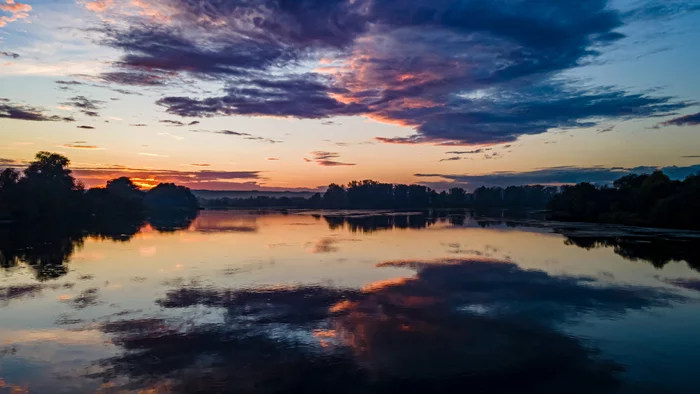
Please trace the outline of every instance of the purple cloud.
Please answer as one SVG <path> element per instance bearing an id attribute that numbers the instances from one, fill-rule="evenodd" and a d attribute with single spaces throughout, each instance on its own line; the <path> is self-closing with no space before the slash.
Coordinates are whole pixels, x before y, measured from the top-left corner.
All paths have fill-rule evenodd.
<path id="1" fill-rule="evenodd" d="M 562 73 L 590 62 L 625 36 L 620 32 L 630 20 L 670 17 L 682 11 L 647 3 L 625 14 L 613 8 L 610 0 L 591 0 L 583 2 L 553 0 L 521 1 L 470 0 L 458 2 L 449 0 L 381 1 L 308 0 L 303 3 L 280 1 L 157 0 L 148 6 L 165 13 L 159 17 L 129 18 L 125 24 L 103 28 L 101 43 L 124 52 L 113 70 L 100 76 L 105 81 L 137 86 L 166 85 L 186 77 L 223 83 L 223 94 L 194 97 L 168 95 L 156 101 L 171 114 L 186 117 L 203 117 L 236 115 L 290 117 L 316 119 L 345 115 L 361 115 L 379 121 L 414 128 L 414 136 L 376 139 L 384 143 L 456 145 L 493 144 L 513 141 L 524 135 L 539 134 L 555 128 L 593 127 L 605 122 L 666 116 L 691 104 L 673 97 L 606 86 L 586 86 L 562 77 Z M 308 64 L 319 64 L 319 68 L 308 73 Z"/>

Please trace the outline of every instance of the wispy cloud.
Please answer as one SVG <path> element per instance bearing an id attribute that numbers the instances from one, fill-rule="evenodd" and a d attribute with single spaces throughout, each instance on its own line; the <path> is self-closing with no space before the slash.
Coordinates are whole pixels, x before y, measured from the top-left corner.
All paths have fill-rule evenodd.
<path id="1" fill-rule="evenodd" d="M 98 150 L 103 150 L 105 149 L 94 145 L 76 144 L 64 144 L 62 145 L 58 145 L 57 147 L 73 149 L 79 149 Z"/>
<path id="2" fill-rule="evenodd" d="M 49 115 L 45 114 L 43 109 L 26 105 L 13 103 L 8 99 L 4 98 L 0 98 L 0 118 L 31 121 L 57 121 L 72 122 L 76 120 L 71 117 L 62 117 L 55 115 Z"/>
<path id="3" fill-rule="evenodd" d="M 692 114 L 671 119 L 667 121 L 661 123 L 661 125 L 670 126 L 691 126 L 700 125 L 700 112 L 698 113 Z"/>
<path id="4" fill-rule="evenodd" d="M 104 102 L 99 100 L 90 99 L 84 96 L 79 95 L 71 98 L 66 102 L 62 103 L 63 106 L 68 106 L 73 108 L 77 108 L 84 114 L 91 117 L 98 117 L 99 113 L 96 111 L 101 108 L 101 107 Z"/>
<path id="5" fill-rule="evenodd" d="M 191 130 L 192 132 L 203 133 L 209 133 L 225 135 L 230 136 L 242 137 L 243 139 L 257 141 L 266 143 L 273 144 L 281 143 L 282 141 L 272 139 L 253 135 L 248 133 L 228 130 L 217 130 L 213 131 L 209 130 Z"/>
<path id="6" fill-rule="evenodd" d="M 153 153 L 142 152 L 137 154 L 139 155 L 153 157 L 165 158 L 170 156 L 164 155 Z"/>
<path id="7" fill-rule="evenodd" d="M 0 51 L 0 55 L 8 57 L 15 59 L 19 58 L 20 56 L 19 54 L 11 52 L 4 51 Z"/>
<path id="8" fill-rule="evenodd" d="M 159 132 L 158 135 L 162 136 L 166 136 L 176 140 L 183 140 L 184 138 L 184 137 L 176 135 L 166 132 Z"/>
<path id="9" fill-rule="evenodd" d="M 321 166 L 331 167 L 338 166 L 355 166 L 355 163 L 351 163 L 341 162 L 334 159 L 340 158 L 340 154 L 335 152 L 319 151 L 314 151 L 309 154 L 313 157 L 311 158 L 304 158 L 305 161 L 309 162 L 313 162 Z"/>

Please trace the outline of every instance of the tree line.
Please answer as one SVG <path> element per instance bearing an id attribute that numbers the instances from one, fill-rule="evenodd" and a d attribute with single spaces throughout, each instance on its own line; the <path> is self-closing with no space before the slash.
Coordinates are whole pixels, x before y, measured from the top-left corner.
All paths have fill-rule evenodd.
<path id="1" fill-rule="evenodd" d="M 308 198 L 294 197 L 295 198 L 283 197 L 278 198 L 261 196 L 243 199 L 229 198 L 206 199 L 201 202 L 205 207 L 264 207 L 330 209 L 415 209 L 438 208 L 495 207 L 544 208 L 557 192 L 558 188 L 538 185 L 499 187 L 479 187 L 472 194 L 461 188 L 454 188 L 440 192 L 422 185 L 391 184 L 368 180 L 350 182 L 347 186 L 331 183 L 323 194 L 317 193 Z"/>
<path id="2" fill-rule="evenodd" d="M 551 218 L 556 220 L 594 222 L 685 229 L 700 229 L 700 173 L 686 177 L 683 181 L 672 180 L 660 170 L 649 174 L 629 174 L 615 181 L 612 186 L 597 186 L 590 183 L 581 183 L 570 186 L 563 186 L 559 193 L 555 195 L 548 205 Z"/>
<path id="3" fill-rule="evenodd" d="M 316 193 L 309 198 L 293 197 L 258 197 L 243 199 L 230 198 L 202 199 L 201 204 L 206 207 L 337 209 L 383 209 L 502 208 L 548 209 L 551 220 L 578 221 L 693 229 L 700 228 L 700 174 L 688 176 L 684 181 L 672 180 L 660 170 L 649 174 L 633 174 L 622 177 L 610 185 L 599 186 L 589 183 L 558 187 L 537 185 L 498 187 L 479 187 L 470 193 L 460 187 L 439 192 L 426 186 L 383 183 L 371 180 L 353 181 L 346 185 L 330 184 L 324 194 Z M 86 190 L 72 175 L 67 157 L 54 153 L 40 151 L 33 162 L 22 172 L 9 168 L 0 172 L 0 221 L 29 222 L 40 220 L 76 222 L 82 219 L 139 217 L 153 211 L 190 211 L 198 209 L 199 202 L 189 189 L 169 183 L 163 183 L 147 191 L 142 191 L 126 177 L 110 180 L 105 187 Z"/>
<path id="4" fill-rule="evenodd" d="M 84 185 L 73 177 L 69 159 L 59 154 L 48 152 L 39 152 L 31 163 L 21 172 L 11 168 L 7 168 L 0 172 L 0 220 L 18 223 L 29 223 L 46 222 L 72 224 L 87 220 L 132 218 L 145 216 L 151 212 L 176 211 L 190 211 L 198 209 L 198 201 L 188 188 L 170 183 L 162 183 L 147 191 L 140 190 L 129 178 L 123 177 L 108 181 L 106 187 L 85 189 Z"/>

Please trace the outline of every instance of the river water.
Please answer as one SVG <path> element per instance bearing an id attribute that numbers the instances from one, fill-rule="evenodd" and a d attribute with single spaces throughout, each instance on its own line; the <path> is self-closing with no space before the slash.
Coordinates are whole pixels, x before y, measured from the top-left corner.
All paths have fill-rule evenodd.
<path id="1" fill-rule="evenodd" d="M 5 233 L 0 270 L 0 393 L 405 393 L 700 393 L 697 371 L 700 360 L 700 235 L 696 233 L 548 222 L 529 219 L 476 218 L 467 212 L 411 213 L 379 212 L 283 212 L 207 211 L 172 224 L 153 221 L 96 235 L 42 237 L 28 241 Z"/>

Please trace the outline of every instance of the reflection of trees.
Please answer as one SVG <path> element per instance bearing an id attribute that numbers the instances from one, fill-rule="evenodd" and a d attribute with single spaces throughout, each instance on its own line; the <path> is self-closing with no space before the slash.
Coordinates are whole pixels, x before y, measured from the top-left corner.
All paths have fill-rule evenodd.
<path id="1" fill-rule="evenodd" d="M 674 240 L 654 238 L 631 238 L 609 237 L 576 237 L 568 236 L 565 242 L 568 245 L 574 245 L 581 248 L 590 249 L 604 247 L 612 247 L 615 253 L 630 261 L 645 261 L 657 268 L 662 268 L 667 264 L 674 261 L 684 261 L 693 269 L 700 271 L 700 243 L 696 240 Z"/>
<path id="2" fill-rule="evenodd" d="M 337 230 L 347 227 L 350 232 L 372 232 L 381 230 L 400 229 L 420 229 L 428 227 L 434 224 L 438 221 L 438 217 L 435 212 L 417 214 L 413 213 L 409 214 L 394 213 L 390 214 L 380 214 L 358 215 L 353 216 L 349 215 L 345 216 L 341 215 L 324 215 L 323 217 L 331 230 Z"/>
<path id="3" fill-rule="evenodd" d="M 198 214 L 198 210 L 185 210 L 181 211 L 158 211 L 150 212 L 147 221 L 157 232 L 173 232 L 188 229 Z"/>
<path id="4" fill-rule="evenodd" d="M 510 263 L 453 260 L 429 263 L 413 262 L 389 262 L 381 265 L 415 268 L 417 276 L 375 283 L 358 290 L 317 287 L 291 287 L 244 290 L 185 287 L 171 291 L 157 303 L 166 309 L 194 307 L 225 311 L 223 323 L 201 323 L 191 318 L 128 320 L 104 324 L 103 331 L 114 335 L 114 342 L 123 348 L 123 354 L 101 361 L 105 371 L 97 376 L 107 381 L 128 381 L 132 390 L 165 381 L 174 392 L 226 392 L 261 393 L 282 392 L 413 393 L 438 392 L 601 393 L 615 390 L 619 366 L 596 359 L 591 350 L 576 339 L 559 332 L 555 326 L 583 313 L 601 313 L 613 317 L 630 310 L 666 304 L 674 296 L 647 288 L 603 287 L 590 284 L 591 279 L 552 276 L 540 271 L 525 271 Z"/>
<path id="5" fill-rule="evenodd" d="M 0 226 L 0 267 L 9 268 L 24 262 L 35 271 L 36 278 L 41 281 L 58 278 L 68 272 L 65 265 L 76 248 L 82 246 L 84 236 L 80 232 L 67 228 L 57 228 L 50 226 L 40 226 L 29 228 Z"/>
<path id="6" fill-rule="evenodd" d="M 59 278 L 67 273 L 68 269 L 66 265 L 77 248 L 81 248 L 86 237 L 91 237 L 119 242 L 129 241 L 141 228 L 145 223 L 141 218 L 115 218 L 108 220 L 95 220 L 88 222 L 83 228 L 66 224 L 61 225 L 55 224 L 34 222 L 29 225 L 25 224 L 0 226 L 0 267 L 9 268 L 22 264 L 26 264 L 34 270 L 37 279 L 41 281 Z M 170 213 L 167 218 L 160 216 L 156 225 L 151 224 L 160 231 L 174 231 L 173 228 L 188 227 L 195 217 L 189 213 Z"/>

